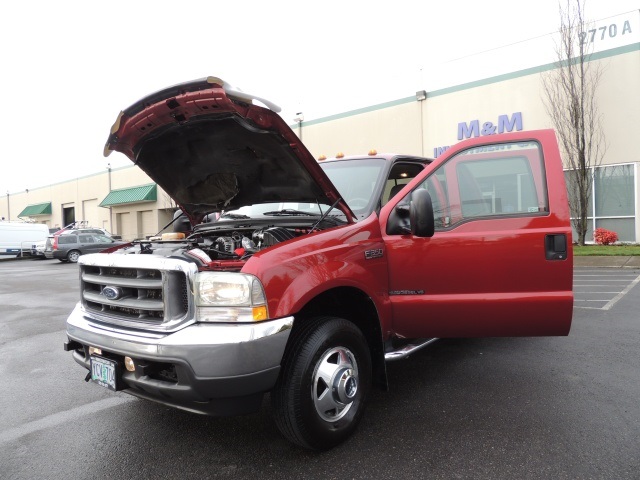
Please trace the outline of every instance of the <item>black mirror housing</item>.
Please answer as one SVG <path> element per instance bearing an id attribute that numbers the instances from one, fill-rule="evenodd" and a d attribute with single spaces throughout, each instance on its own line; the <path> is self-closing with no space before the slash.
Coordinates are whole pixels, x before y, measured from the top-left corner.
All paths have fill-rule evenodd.
<path id="1" fill-rule="evenodd" d="M 431 196 L 426 189 L 420 189 L 413 192 L 410 207 L 410 217 L 411 233 L 418 237 L 430 237 L 434 236 L 435 226 L 434 214 Z"/>

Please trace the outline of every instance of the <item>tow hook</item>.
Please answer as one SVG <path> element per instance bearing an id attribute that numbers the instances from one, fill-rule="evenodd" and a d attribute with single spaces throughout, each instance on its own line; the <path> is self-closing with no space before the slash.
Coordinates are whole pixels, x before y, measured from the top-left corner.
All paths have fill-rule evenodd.
<path id="1" fill-rule="evenodd" d="M 83 347 L 82 346 L 79 342 L 78 342 L 71 340 L 67 341 L 69 342 L 64 342 L 64 350 L 67 351 L 73 351 Z"/>

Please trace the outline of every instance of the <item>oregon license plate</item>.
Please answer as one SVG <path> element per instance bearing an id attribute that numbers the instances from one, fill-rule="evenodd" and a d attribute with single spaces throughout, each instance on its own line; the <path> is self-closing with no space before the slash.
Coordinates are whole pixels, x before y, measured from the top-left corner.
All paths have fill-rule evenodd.
<path id="1" fill-rule="evenodd" d="M 92 355 L 90 358 L 91 376 L 91 380 L 101 386 L 116 391 L 117 389 L 117 363 L 109 359 Z"/>

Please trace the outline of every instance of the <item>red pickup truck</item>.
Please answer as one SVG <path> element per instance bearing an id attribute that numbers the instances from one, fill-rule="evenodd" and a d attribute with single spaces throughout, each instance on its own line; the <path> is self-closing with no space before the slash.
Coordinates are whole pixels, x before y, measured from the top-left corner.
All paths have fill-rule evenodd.
<path id="1" fill-rule="evenodd" d="M 287 438 L 303 447 L 319 450 L 333 447 L 352 434 L 361 417 L 371 387 L 387 388 L 386 362 L 403 358 L 439 337 L 568 335 L 573 305 L 571 231 L 562 165 L 554 133 L 549 130 L 494 135 L 461 142 L 436 160 L 404 155 L 370 155 L 316 161 L 278 114 L 276 105 L 234 89 L 216 77 L 170 87 L 146 97 L 120 113 L 104 150 L 123 152 L 172 196 L 185 214 L 174 222 L 174 232 L 79 259 L 81 300 L 68 319 L 66 349 L 89 372 L 86 378 L 104 387 L 190 411 L 215 415 L 239 414 L 259 410 L 264 393 L 270 392 L 276 425 Z"/>

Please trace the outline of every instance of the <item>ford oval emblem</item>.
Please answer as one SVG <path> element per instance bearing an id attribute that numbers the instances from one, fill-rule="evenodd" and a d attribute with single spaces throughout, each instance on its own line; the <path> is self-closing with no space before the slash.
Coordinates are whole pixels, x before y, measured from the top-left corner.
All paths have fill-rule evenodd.
<path id="1" fill-rule="evenodd" d="M 107 286 L 102 289 L 102 293 L 107 299 L 111 300 L 115 300 L 120 299 L 123 293 L 121 288 L 117 287 L 109 286 Z"/>

